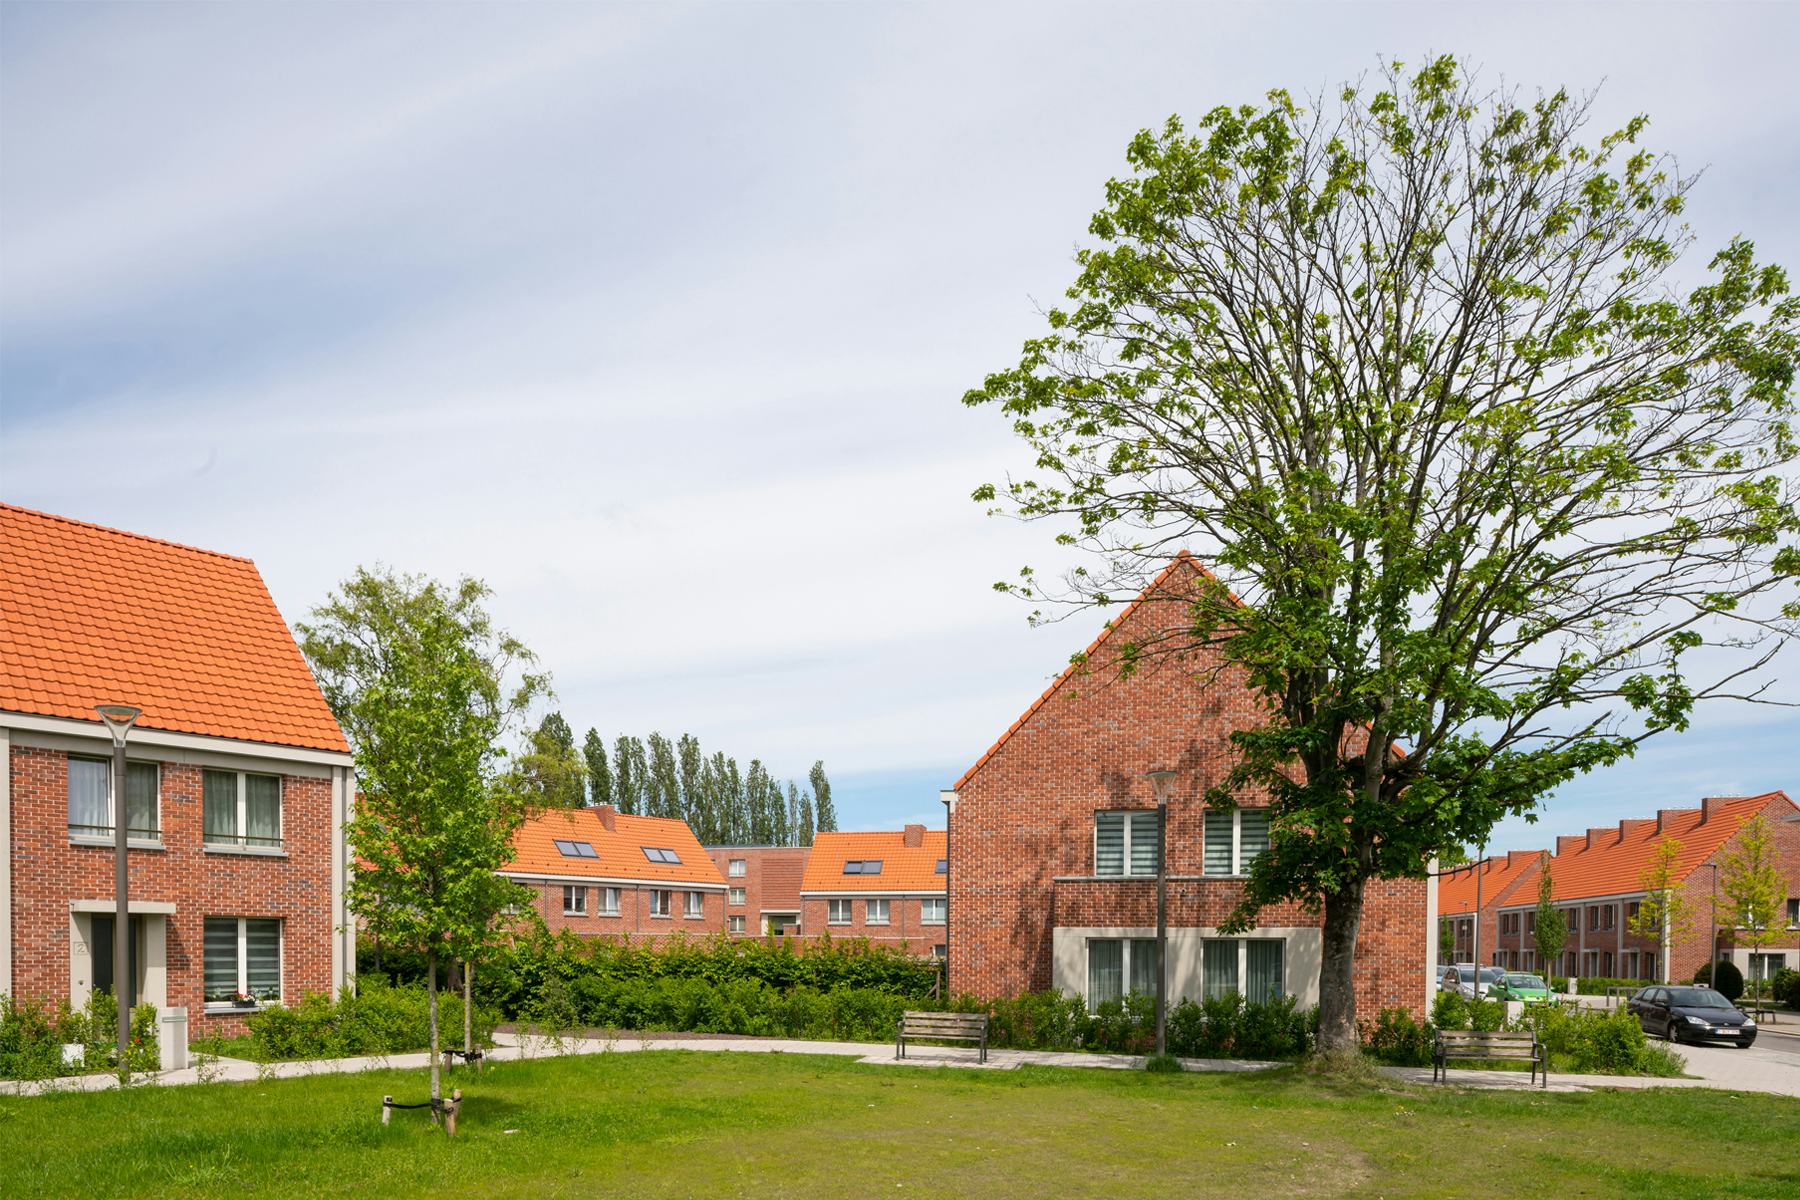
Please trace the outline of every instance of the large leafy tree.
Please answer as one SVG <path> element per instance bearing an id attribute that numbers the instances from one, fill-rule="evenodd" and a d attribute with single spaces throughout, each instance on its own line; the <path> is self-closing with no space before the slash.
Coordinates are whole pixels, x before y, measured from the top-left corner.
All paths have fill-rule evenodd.
<path id="1" fill-rule="evenodd" d="M 591 802 L 595 804 L 608 804 L 614 801 L 614 789 L 612 773 L 608 760 L 605 743 L 596 730 L 591 727 L 587 732 L 583 745 L 583 756 L 585 761 Z"/>
<path id="2" fill-rule="evenodd" d="M 1213 568 L 1177 631 L 1125 650 L 1127 668 L 1162 650 L 1199 654 L 1256 691 L 1264 716 L 1234 733 L 1237 766 L 1207 783 L 1210 803 L 1270 802 L 1271 844 L 1250 875 L 1235 924 L 1248 925 L 1262 906 L 1291 897 L 1322 908 L 1321 1042 L 1330 1051 L 1355 1045 L 1354 952 L 1369 880 L 1423 875 L 1431 858 L 1480 841 L 1503 815 L 1527 813 L 1560 782 L 1627 756 L 1647 735 L 1684 727 L 1702 698 L 1755 693 L 1761 670 L 1799 618 L 1791 417 L 1798 309 L 1785 276 L 1739 238 L 1699 264 L 1680 214 L 1693 179 L 1640 144 L 1645 120 L 1590 138 L 1589 103 L 1564 93 L 1487 92 L 1445 57 L 1412 72 L 1395 63 L 1372 80 L 1304 105 L 1279 90 L 1264 105 L 1214 108 L 1191 131 L 1176 119 L 1131 141 L 1129 177 L 1110 181 L 1069 297 L 1013 368 L 992 375 L 965 400 L 1002 409 L 1035 453 L 1032 473 L 976 492 L 1004 512 L 1063 523 L 1062 541 L 1094 552 L 1058 586 L 1029 572 L 1008 586 L 1039 602 L 1106 603 L 1139 586 L 1176 547 L 1193 547 Z"/>
<path id="3" fill-rule="evenodd" d="M 577 750 L 572 729 L 560 712 L 552 711 L 546 715 L 530 736 L 519 766 L 524 784 L 534 792 L 538 805 L 548 808 L 579 808 L 585 803 L 587 794 L 587 764 L 582 754 Z"/>
<path id="4" fill-rule="evenodd" d="M 501 749 L 519 730 L 532 703 L 547 692 L 548 682 L 523 644 L 495 628 L 483 605 L 490 593 L 480 582 L 465 578 L 452 585 L 387 571 L 360 569 L 297 627 L 300 643 L 356 757 L 360 798 L 346 832 L 359 862 L 349 881 L 349 905 L 384 942 L 422 951 L 427 964 L 432 1099 L 441 1099 L 437 982 L 439 961 L 474 961 L 495 935 L 495 918 L 506 905 L 528 900 L 528 892 L 496 874 L 511 858 L 513 835 L 526 817 L 534 791 Z"/>

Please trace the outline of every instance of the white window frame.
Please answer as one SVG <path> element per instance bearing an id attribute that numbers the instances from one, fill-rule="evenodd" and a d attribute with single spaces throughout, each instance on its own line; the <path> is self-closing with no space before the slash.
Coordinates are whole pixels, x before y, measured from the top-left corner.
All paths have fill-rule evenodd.
<path id="1" fill-rule="evenodd" d="M 865 925 L 873 926 L 878 925 L 885 926 L 891 924 L 891 900 L 884 898 L 866 898 L 865 903 Z"/>
<path id="2" fill-rule="evenodd" d="M 1155 878 L 1154 869 L 1146 873 L 1136 873 L 1132 871 L 1132 831 L 1134 824 L 1133 816 L 1147 813 L 1155 817 L 1157 810 L 1133 809 L 1103 809 L 1094 811 L 1091 841 L 1091 858 L 1094 878 Z M 1122 848 L 1121 871 L 1117 875 L 1101 874 L 1098 853 L 1098 830 L 1101 816 L 1121 816 L 1122 836 Z"/>
<path id="3" fill-rule="evenodd" d="M 202 840 L 204 849 L 215 852 L 222 851 L 251 854 L 282 855 L 286 854 L 285 831 L 285 776 L 271 772 L 232 770 L 224 768 L 205 767 L 202 771 L 202 795 L 201 808 Z M 277 831 L 274 845 L 251 845 L 247 840 L 247 778 L 250 774 L 277 780 Z M 207 772 L 235 775 L 236 779 L 236 798 L 235 833 L 224 840 L 214 840 L 205 829 L 204 796 L 204 777 Z"/>
<path id="4" fill-rule="evenodd" d="M 848 898 L 832 898 L 827 900 L 827 925 L 850 925 L 853 919 L 852 912 L 852 900 Z"/>
<path id="5" fill-rule="evenodd" d="M 587 887 L 579 885 L 563 885 L 563 915 L 568 916 L 587 916 Z"/>
<path id="6" fill-rule="evenodd" d="M 684 906 L 684 919 L 693 920 L 704 919 L 704 894 L 699 891 L 690 890 L 685 893 Z"/>
<path id="7" fill-rule="evenodd" d="M 747 889 L 743 887 L 730 887 L 728 891 L 728 903 L 732 906 L 744 906 L 747 902 Z"/>
<path id="8" fill-rule="evenodd" d="M 1230 809 L 1231 840 L 1229 870 L 1224 873 L 1213 873 L 1206 869 L 1204 840 L 1202 847 L 1201 873 L 1203 877 L 1213 879 L 1248 879 L 1248 873 L 1244 868 L 1243 858 L 1242 817 L 1247 810 L 1267 814 L 1268 806 L 1250 805 Z M 1202 835 L 1204 839 L 1205 816 L 1224 810 L 1212 809 L 1202 814 Z"/>
<path id="9" fill-rule="evenodd" d="M 729 859 L 728 864 L 728 876 L 735 878 L 745 877 L 747 873 L 747 860 L 741 859 Z"/>
<path id="10" fill-rule="evenodd" d="M 69 754 L 68 763 L 80 761 L 101 764 L 105 771 L 105 800 L 107 824 L 101 827 L 101 832 L 73 832 L 74 826 L 69 826 L 71 840 L 112 844 L 116 834 L 115 793 L 112 778 L 112 759 L 93 755 Z M 161 812 L 162 808 L 161 786 L 162 782 L 161 762 L 134 759 L 127 762 L 127 787 L 132 767 L 150 767 L 156 774 L 154 801 L 155 829 L 146 833 L 135 833 L 128 826 L 127 835 L 129 843 L 144 846 L 162 846 Z M 68 779 L 65 773 L 65 820 L 68 814 Z"/>
<path id="11" fill-rule="evenodd" d="M 598 888 L 598 902 L 599 906 L 596 915 L 617 917 L 620 912 L 620 903 L 621 889 L 615 886 Z"/>
<path id="12" fill-rule="evenodd" d="M 237 925 L 236 963 L 237 967 L 237 992 L 248 992 L 248 954 L 247 921 L 252 920 L 273 920 L 277 927 L 277 995 L 268 999 L 258 999 L 254 1007 L 240 1006 L 232 1002 L 203 1001 L 204 1010 L 212 1013 L 258 1011 L 266 1004 L 282 1004 L 285 996 L 285 919 L 272 917 L 252 917 L 216 915 L 202 919 L 202 989 L 204 993 L 204 924 L 206 920 L 235 920 Z"/>
<path id="13" fill-rule="evenodd" d="M 746 917 L 741 914 L 728 916 L 728 932 L 736 934 L 742 934 L 747 932 L 747 924 Z"/>
<path id="14" fill-rule="evenodd" d="M 650 914 L 652 918 L 667 919 L 671 918 L 671 893 L 669 889 L 650 889 Z"/>
<path id="15" fill-rule="evenodd" d="M 947 897 L 929 897 L 921 899 L 921 924 L 926 925 L 941 926 L 947 924 Z M 934 907 L 936 911 L 936 916 L 930 915 Z"/>

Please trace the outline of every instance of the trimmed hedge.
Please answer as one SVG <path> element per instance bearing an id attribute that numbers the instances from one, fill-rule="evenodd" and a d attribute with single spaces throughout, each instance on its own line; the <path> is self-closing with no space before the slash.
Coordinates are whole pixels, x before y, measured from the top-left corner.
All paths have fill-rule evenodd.
<path id="1" fill-rule="evenodd" d="M 1553 1068 L 1563 1072 L 1671 1077 L 1680 1075 L 1685 1065 L 1680 1056 L 1646 1038 L 1636 1017 L 1626 1009 L 1567 1008 L 1557 1005 L 1527 1005 L 1518 1020 L 1504 1021 L 1505 1006 L 1497 1002 L 1469 1002 L 1454 993 L 1440 993 L 1434 1003 L 1432 1020 L 1418 1024 L 1407 1009 L 1383 1009 L 1374 1027 L 1365 1028 L 1364 1039 L 1370 1054 L 1382 1062 L 1412 1066 L 1430 1065 L 1436 1029 L 1532 1030 L 1549 1050 Z"/>
<path id="2" fill-rule="evenodd" d="M 1744 980 L 1741 970 L 1731 961 L 1722 959 L 1717 964 L 1716 978 L 1713 963 L 1703 964 L 1694 977 L 1694 984 L 1711 986 L 1727 999 L 1735 1003 L 1744 993 Z"/>
<path id="3" fill-rule="evenodd" d="M 309 992 L 297 1006 L 269 1006 L 245 1019 L 254 1058 L 261 1061 L 379 1055 L 414 1051 L 429 1048 L 429 998 L 423 984 L 393 986 L 378 976 L 363 981 L 356 992 L 346 988 L 335 1001 L 328 995 Z M 440 1045 L 460 1047 L 462 1043 L 463 1007 L 460 995 L 439 991 Z M 473 1015 L 473 1032 L 478 1044 L 490 1045 L 492 1032 L 499 1019 L 496 1010 L 477 1002 Z"/>

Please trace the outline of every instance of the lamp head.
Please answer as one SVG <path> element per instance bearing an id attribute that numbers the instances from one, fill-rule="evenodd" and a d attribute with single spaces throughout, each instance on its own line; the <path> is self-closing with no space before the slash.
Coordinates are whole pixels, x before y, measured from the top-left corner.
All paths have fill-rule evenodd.
<path id="1" fill-rule="evenodd" d="M 1174 783 L 1180 773 L 1173 770 L 1153 770 L 1145 773 L 1151 782 L 1155 798 L 1159 804 L 1166 804 L 1173 789 Z"/>
<path id="2" fill-rule="evenodd" d="M 141 709 L 133 706 L 118 704 L 102 704 L 96 706 L 95 710 L 112 736 L 115 746 L 123 745 L 129 730 L 141 714 Z"/>

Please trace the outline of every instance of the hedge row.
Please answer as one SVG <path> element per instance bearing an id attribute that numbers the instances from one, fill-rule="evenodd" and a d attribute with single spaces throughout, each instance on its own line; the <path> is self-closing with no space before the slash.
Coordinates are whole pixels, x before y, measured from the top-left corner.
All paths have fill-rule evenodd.
<path id="1" fill-rule="evenodd" d="M 1430 1021 L 1416 1022 L 1408 1009 L 1384 1009 L 1364 1033 L 1369 1052 L 1382 1062 L 1422 1067 L 1431 1063 L 1437 1029 L 1517 1030 L 1535 1032 L 1549 1051 L 1553 1068 L 1564 1072 L 1672 1077 L 1680 1075 L 1685 1064 L 1680 1056 L 1646 1038 L 1636 1017 L 1626 1009 L 1566 1008 L 1559 1005 L 1528 1005 L 1519 1018 L 1507 1021 L 1503 1002 L 1466 1000 L 1455 993 L 1439 993 Z"/>
<path id="2" fill-rule="evenodd" d="M 294 1007 L 270 1006 L 246 1019 L 253 1058 L 263 1061 L 393 1054 L 426 1049 L 430 1045 L 429 1000 L 424 985 L 392 986 L 378 976 L 361 981 L 356 992 L 346 988 L 335 1001 L 330 996 L 312 992 Z M 439 991 L 440 1045 L 462 1046 L 463 1007 L 460 995 Z M 491 1034 L 500 1017 L 492 1007 L 476 1003 L 471 1027 L 477 1044 L 491 1044 Z"/>

